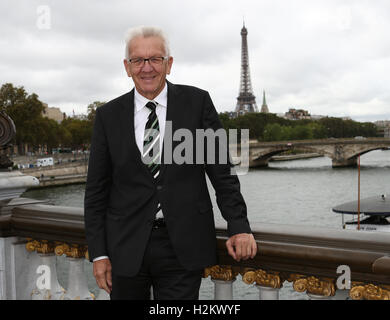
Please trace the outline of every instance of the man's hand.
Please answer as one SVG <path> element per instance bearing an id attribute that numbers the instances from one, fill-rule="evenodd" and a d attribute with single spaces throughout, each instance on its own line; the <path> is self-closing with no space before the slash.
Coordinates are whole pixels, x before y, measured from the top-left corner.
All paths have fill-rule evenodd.
<path id="1" fill-rule="evenodd" d="M 99 287 L 99 288 L 104 289 L 109 295 L 111 292 L 112 288 L 112 284 L 111 265 L 110 261 L 107 257 L 107 259 L 103 259 L 93 262 L 93 274 Z"/>
<path id="2" fill-rule="evenodd" d="M 246 260 L 249 258 L 254 258 L 257 252 L 257 245 L 252 234 L 242 233 L 241 234 L 237 234 L 231 237 L 227 240 L 226 245 L 228 252 L 238 263 L 241 259 Z"/>

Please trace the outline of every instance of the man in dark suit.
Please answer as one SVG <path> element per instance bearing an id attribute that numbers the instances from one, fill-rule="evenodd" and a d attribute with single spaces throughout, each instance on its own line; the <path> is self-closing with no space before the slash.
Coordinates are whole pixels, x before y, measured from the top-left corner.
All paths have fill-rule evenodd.
<path id="1" fill-rule="evenodd" d="M 135 89 L 111 101 L 97 109 L 92 140 L 85 196 L 85 229 L 90 259 L 93 263 L 94 273 L 98 286 L 111 294 L 111 299 L 149 299 L 151 285 L 155 299 L 197 299 L 203 268 L 216 264 L 216 238 L 212 206 L 206 182 L 206 173 L 216 192 L 218 206 L 227 223 L 229 238 L 226 244 L 229 254 L 238 261 L 254 257 L 258 249 L 248 222 L 246 207 L 237 176 L 231 173 L 230 162 L 222 163 L 218 161 L 219 151 L 215 153 L 216 163 L 177 163 L 170 153 L 179 145 L 179 141 L 167 141 L 166 129 L 175 132 L 184 128 L 195 137 L 196 131 L 202 129 L 218 130 L 222 127 L 210 97 L 206 91 L 190 86 L 172 84 L 165 80 L 172 67 L 173 59 L 169 54 L 166 38 L 159 29 L 142 27 L 132 29 L 126 42 L 126 57 L 124 64 L 127 73 L 134 81 Z M 166 155 L 170 156 L 171 161 L 166 161 Z M 217 141 L 215 150 L 219 150 Z"/>

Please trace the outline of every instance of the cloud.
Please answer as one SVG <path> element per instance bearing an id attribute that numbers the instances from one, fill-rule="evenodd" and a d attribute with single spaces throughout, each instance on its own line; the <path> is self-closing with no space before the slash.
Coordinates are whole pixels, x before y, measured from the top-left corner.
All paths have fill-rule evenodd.
<path id="1" fill-rule="evenodd" d="M 291 1 L 277 0 L 211 1 L 201 0 L 194 2 L 174 0 L 141 2 L 120 0 L 109 3 L 103 0 L 67 1 L 47 1 L 44 8 L 38 0 L 3 0 L 0 4 L 0 84 L 10 82 L 18 86 L 23 85 L 27 91 L 37 93 L 43 101 L 69 114 L 74 109 L 76 113 L 85 112 L 87 105 L 96 100 L 107 101 L 129 90 L 133 84 L 123 71 L 124 37 L 127 28 L 138 25 L 156 25 L 162 27 L 169 37 L 174 63 L 169 79 L 173 82 L 195 85 L 209 91 L 218 111 L 234 111 L 240 80 L 241 39 L 240 32 L 244 18 L 248 33 L 250 67 L 253 90 L 260 108 L 262 91 L 266 91 L 268 105 L 271 112 L 282 113 L 293 107 L 308 109 L 309 113 L 336 116 L 348 116 L 360 120 L 390 119 L 389 75 L 384 71 L 390 68 L 390 43 L 387 38 L 387 31 L 390 26 L 390 3 L 384 0 L 370 1 L 363 0 Z M 45 8 L 50 11 L 49 29 L 39 28 L 39 23 L 49 22 L 44 19 Z"/>

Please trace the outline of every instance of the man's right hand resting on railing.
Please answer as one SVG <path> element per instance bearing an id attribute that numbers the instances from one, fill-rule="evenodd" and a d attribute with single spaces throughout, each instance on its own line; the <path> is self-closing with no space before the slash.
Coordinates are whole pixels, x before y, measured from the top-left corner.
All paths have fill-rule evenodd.
<path id="1" fill-rule="evenodd" d="M 112 287 L 111 265 L 110 261 L 107 257 L 103 259 L 99 260 L 93 262 L 93 274 L 99 287 L 99 288 L 103 289 L 109 294 L 111 293 Z"/>

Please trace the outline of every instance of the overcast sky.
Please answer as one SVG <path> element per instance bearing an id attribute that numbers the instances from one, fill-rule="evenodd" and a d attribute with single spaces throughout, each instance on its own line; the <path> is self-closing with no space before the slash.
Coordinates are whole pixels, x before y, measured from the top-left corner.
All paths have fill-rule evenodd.
<path id="1" fill-rule="evenodd" d="M 291 107 L 307 109 L 312 115 L 346 116 L 359 121 L 390 120 L 390 17 L 390 0 L 243 0 L 239 1 L 221 0 L 168 0 L 162 1 L 108 0 L 39 0 L 0 0 L 0 85 L 10 82 L 17 86 L 24 86 L 29 93 L 35 92 L 42 101 L 67 113 L 87 113 L 87 105 L 95 101 L 108 101 L 130 90 L 134 86 L 123 69 L 124 39 L 127 28 L 139 25 L 152 25 L 161 27 L 167 33 L 174 62 L 171 74 L 167 77 L 171 82 L 193 85 L 209 91 L 218 111 L 234 111 L 240 83 L 241 33 L 244 16 L 248 34 L 250 69 L 253 89 L 260 110 L 263 90 L 265 90 L 270 113 L 284 113 Z"/>

